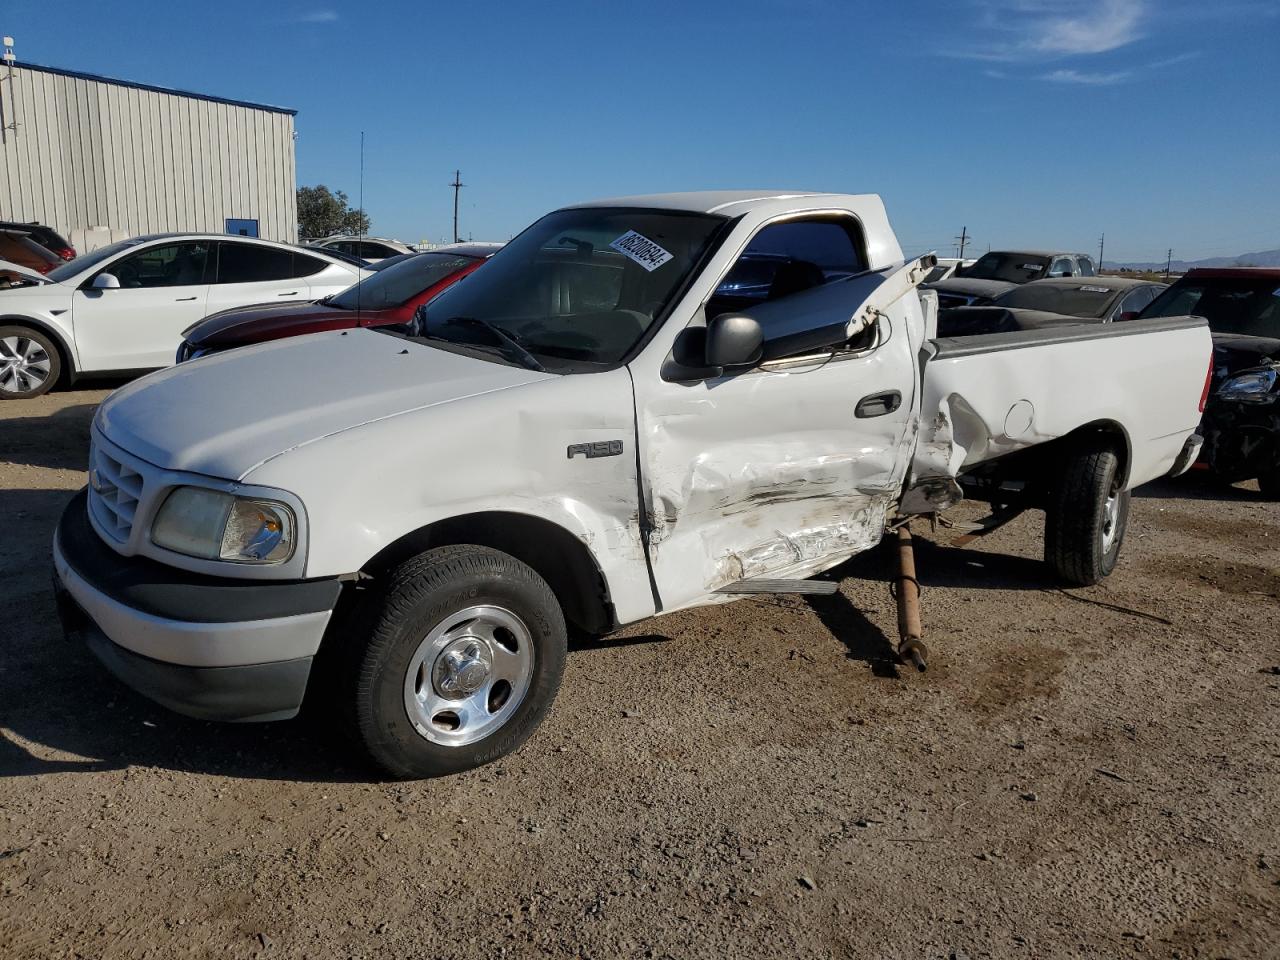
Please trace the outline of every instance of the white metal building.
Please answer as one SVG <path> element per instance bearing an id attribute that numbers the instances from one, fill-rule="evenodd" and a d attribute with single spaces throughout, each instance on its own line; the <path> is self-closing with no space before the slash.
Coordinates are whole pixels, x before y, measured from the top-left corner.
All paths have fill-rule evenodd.
<path id="1" fill-rule="evenodd" d="M 82 252 L 116 238 L 159 232 L 230 232 L 291 242 L 296 240 L 295 111 L 30 64 L 13 63 L 0 69 L 0 220 L 39 221 L 57 229 Z"/>

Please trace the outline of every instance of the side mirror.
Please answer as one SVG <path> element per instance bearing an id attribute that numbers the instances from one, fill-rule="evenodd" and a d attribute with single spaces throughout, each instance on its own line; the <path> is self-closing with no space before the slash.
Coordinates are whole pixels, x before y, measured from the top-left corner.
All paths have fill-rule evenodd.
<path id="1" fill-rule="evenodd" d="M 91 285 L 93 289 L 101 290 L 114 289 L 120 289 L 121 285 L 119 280 L 115 275 L 105 272 L 97 275 L 93 280 Z"/>
<path id="2" fill-rule="evenodd" d="M 757 362 L 762 355 L 763 333 L 759 323 L 753 318 L 739 314 L 726 313 L 716 316 L 708 325 L 706 335 L 705 354 L 707 366 L 724 368 L 748 365 Z"/>

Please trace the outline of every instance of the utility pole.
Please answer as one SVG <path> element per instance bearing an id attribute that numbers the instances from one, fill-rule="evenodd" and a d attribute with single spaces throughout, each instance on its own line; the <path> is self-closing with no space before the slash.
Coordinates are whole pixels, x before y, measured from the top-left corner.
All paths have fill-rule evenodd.
<path id="1" fill-rule="evenodd" d="M 1099 274 L 1101 273 L 1103 264 L 1103 256 L 1105 241 L 1105 232 L 1101 234 L 1099 244 L 1099 254 L 1097 268 Z"/>
<path id="2" fill-rule="evenodd" d="M 455 179 L 450 185 L 454 190 L 453 231 L 453 243 L 460 242 L 458 227 L 458 216 L 459 194 L 461 188 L 465 186 L 460 179 L 460 170 L 455 170 Z"/>
<path id="3" fill-rule="evenodd" d="M 971 239 L 967 233 L 967 226 L 962 226 L 962 233 L 954 238 L 958 243 L 959 249 L 959 259 L 963 261 L 965 248 L 969 240 Z"/>
<path id="4" fill-rule="evenodd" d="M 1171 247 L 1168 251 L 1167 256 L 1166 269 L 1164 273 L 1164 278 L 1166 282 L 1169 280 L 1171 267 L 1172 250 Z"/>

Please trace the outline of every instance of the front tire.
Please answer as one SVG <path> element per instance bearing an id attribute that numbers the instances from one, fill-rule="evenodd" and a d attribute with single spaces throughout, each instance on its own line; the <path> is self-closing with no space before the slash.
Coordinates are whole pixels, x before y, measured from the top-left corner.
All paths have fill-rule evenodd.
<path id="1" fill-rule="evenodd" d="M 487 764 L 519 748 L 545 717 L 558 690 L 566 657 L 567 635 L 561 607 L 548 585 L 534 570 L 509 555 L 486 547 L 463 545 L 433 549 L 398 566 L 356 619 L 370 628 L 349 650 L 347 702 L 351 729 L 371 759 L 391 776 L 406 779 L 447 775 Z"/>
<path id="2" fill-rule="evenodd" d="M 1091 439 L 1077 445 L 1067 454 L 1046 508 L 1045 559 L 1058 576 L 1073 586 L 1095 585 L 1114 570 L 1126 530 L 1130 507 L 1130 492 L 1121 488 L 1120 459 L 1114 447 L 1105 440 Z"/>
<path id="3" fill-rule="evenodd" d="M 61 357 L 55 345 L 45 334 L 29 327 L 17 326 L 0 326 L 0 399 L 30 399 L 47 393 L 57 382 L 61 373 Z"/>

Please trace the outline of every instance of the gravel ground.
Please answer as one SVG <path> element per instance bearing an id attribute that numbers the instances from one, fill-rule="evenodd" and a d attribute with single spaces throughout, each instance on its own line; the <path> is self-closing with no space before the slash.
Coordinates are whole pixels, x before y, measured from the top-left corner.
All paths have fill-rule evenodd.
<path id="1" fill-rule="evenodd" d="M 521 753 L 467 775 L 419 783 L 379 783 L 317 717 L 269 725 L 219 725 L 183 719 L 129 692 L 59 632 L 49 586 L 49 540 L 62 505 L 82 483 L 89 421 L 105 390 L 79 390 L 0 406 L 0 957 L 35 957 L 855 957 L 1280 957 L 1280 509 L 1249 486 L 1221 489 L 1193 480 L 1152 484 L 1137 496 L 1120 569 L 1101 587 L 1061 592 L 1038 563 L 1042 520 L 1030 514 L 963 551 L 942 530 L 918 550 L 931 669 L 921 676 L 894 665 L 895 616 L 884 578 L 891 557 L 878 551 L 845 565 L 841 593 L 829 599 L 766 598 L 656 619 L 574 652 L 552 716 Z"/>

